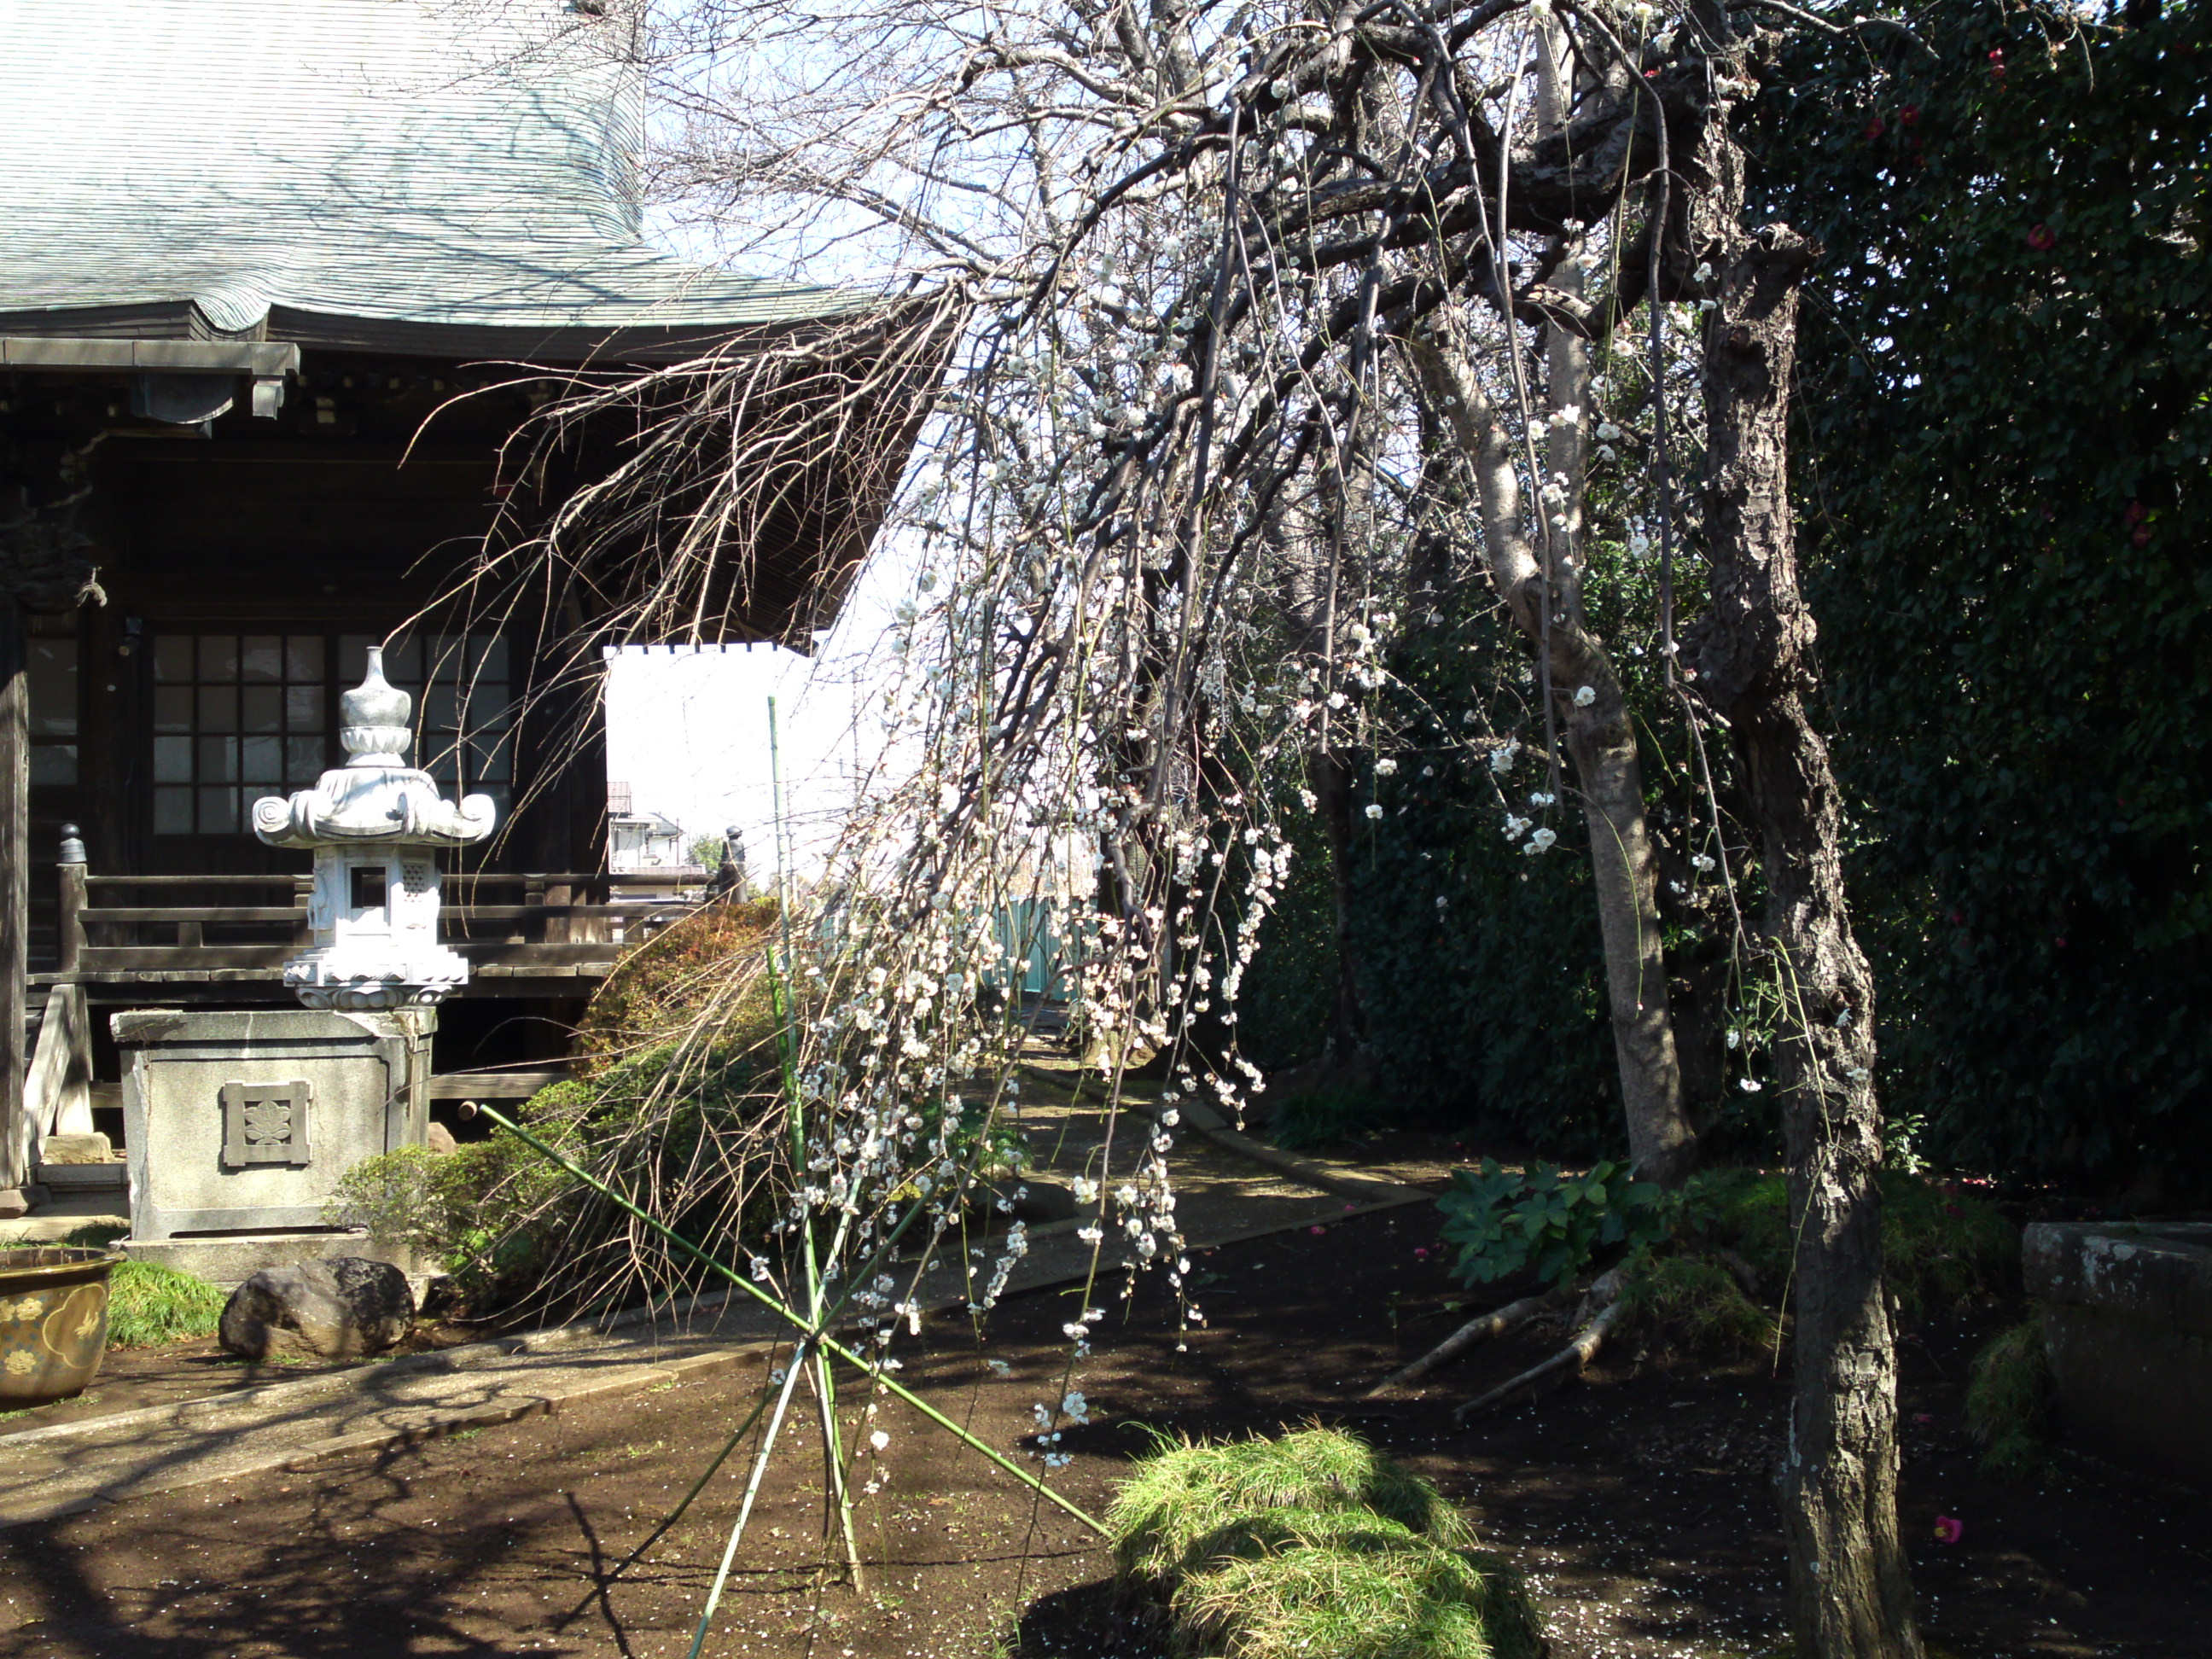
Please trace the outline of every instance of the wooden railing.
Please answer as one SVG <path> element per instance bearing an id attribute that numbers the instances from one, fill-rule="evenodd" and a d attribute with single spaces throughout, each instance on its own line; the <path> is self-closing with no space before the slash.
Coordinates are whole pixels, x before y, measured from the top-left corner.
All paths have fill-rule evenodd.
<path id="1" fill-rule="evenodd" d="M 58 979 L 98 980 L 112 975 L 228 979 L 270 978 L 311 940 L 307 917 L 313 878 L 307 873 L 187 875 L 94 875 L 73 826 L 65 826 L 58 871 Z M 441 877 L 441 941 L 469 959 L 474 970 L 500 978 L 604 973 L 623 949 L 696 908 L 696 898 L 616 897 L 623 890 L 662 883 L 653 873 L 577 872 L 520 873 L 466 872 Z"/>

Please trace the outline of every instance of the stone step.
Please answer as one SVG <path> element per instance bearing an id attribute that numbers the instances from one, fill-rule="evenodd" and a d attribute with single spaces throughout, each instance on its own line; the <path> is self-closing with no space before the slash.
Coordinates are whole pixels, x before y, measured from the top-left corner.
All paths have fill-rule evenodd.
<path id="1" fill-rule="evenodd" d="M 120 1160 L 103 1164 L 41 1164 L 35 1174 L 38 1181 L 57 1194 L 93 1191 L 124 1191 L 127 1189 L 127 1164 Z"/>

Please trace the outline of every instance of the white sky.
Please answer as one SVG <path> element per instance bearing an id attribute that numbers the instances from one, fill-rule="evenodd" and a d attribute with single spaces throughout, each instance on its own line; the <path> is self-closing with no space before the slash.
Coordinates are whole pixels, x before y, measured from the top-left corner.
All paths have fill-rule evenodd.
<path id="1" fill-rule="evenodd" d="M 609 665 L 606 705 L 609 780 L 629 785 L 635 811 L 663 814 L 683 826 L 686 841 L 735 825 L 744 837 L 749 875 L 760 884 L 774 871 L 776 860 L 768 701 L 773 696 L 793 866 L 801 874 L 817 867 L 854 799 L 856 784 L 884 753 L 879 708 L 888 669 L 879 646 L 898 601 L 911 596 L 912 567 L 895 543 L 885 543 L 869 561 L 834 628 L 811 659 L 770 645 L 717 650 L 635 647 L 615 654 Z"/>

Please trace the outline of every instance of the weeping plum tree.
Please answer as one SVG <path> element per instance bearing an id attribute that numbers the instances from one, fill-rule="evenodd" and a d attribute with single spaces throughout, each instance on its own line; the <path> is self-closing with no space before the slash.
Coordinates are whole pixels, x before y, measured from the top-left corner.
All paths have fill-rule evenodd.
<path id="1" fill-rule="evenodd" d="M 1492 783 L 1505 833 L 1540 870 L 1569 799 L 1587 830 L 1630 1147 L 1650 1173 L 1679 1182 L 1695 1156 L 1668 1016 L 1646 782 L 1614 653 L 1585 606 L 1597 536 L 1657 550 L 1666 600 L 1655 636 L 1678 713 L 1746 800 L 1765 918 L 1740 944 L 1784 1009 L 1777 1062 L 1797 1217 L 1797 1410 L 1784 1494 L 1800 1651 L 1826 1656 L 1917 1653 L 1894 1513 L 1894 1372 L 1881 1282 L 1871 1006 L 1838 876 L 1836 793 L 1804 703 L 1813 673 L 1784 483 L 1796 278 L 1815 251 L 1785 226 L 1747 226 L 1730 115 L 1770 56 L 1765 15 L 1905 51 L 1901 25 L 1813 11 L 1493 0 L 1315 8 L 1293 0 L 1031 0 L 982 12 L 942 0 L 800 13 L 760 0 L 694 0 L 667 13 L 595 14 L 659 78 L 662 185 L 733 252 L 839 258 L 899 295 L 738 362 L 711 354 L 636 382 L 612 375 L 550 407 L 522 441 L 551 457 L 579 425 L 628 409 L 639 424 L 632 459 L 487 565 L 485 575 L 596 596 L 617 560 L 644 594 L 604 628 L 708 629 L 832 455 L 896 453 L 918 389 L 933 386 L 917 464 L 891 507 L 919 568 L 884 718 L 904 758 L 858 812 L 793 974 L 793 1201 L 779 1236 L 846 1285 L 870 1283 L 885 1346 L 920 1316 L 879 1267 L 906 1243 L 936 1248 L 978 1167 L 1023 1036 L 1005 1000 L 981 995 L 1006 963 L 987 920 L 1079 850 L 1079 992 L 1109 1074 L 1140 1048 L 1164 1054 L 1169 1084 L 1156 1126 L 1118 1129 L 1081 1189 L 1099 1274 L 1157 1263 L 1184 1282 L 1166 1154 L 1186 1095 L 1237 1104 L 1261 1079 L 1234 1051 L 1235 1003 L 1290 850 L 1273 802 L 1350 806 L 1346 754 L 1390 747 L 1389 647 L 1421 590 L 1424 548 L 1468 549 L 1528 661 L 1528 695 L 1447 759 Z M 1714 802 L 1704 844 L 1674 849 L 1701 881 L 1731 876 Z M 1676 629 L 1673 574 L 1699 562 L 1706 614 Z M 972 1294 L 988 1310 L 1019 1253 L 1019 1233 Z"/>

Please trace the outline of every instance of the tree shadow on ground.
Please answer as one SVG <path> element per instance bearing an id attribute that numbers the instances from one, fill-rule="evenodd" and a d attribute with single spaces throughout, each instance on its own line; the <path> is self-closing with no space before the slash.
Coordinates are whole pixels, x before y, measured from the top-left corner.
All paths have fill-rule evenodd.
<path id="1" fill-rule="evenodd" d="M 1111 1578 L 1077 1585 L 1042 1596 L 1028 1606 L 1003 1650 L 1010 1659 L 1164 1659 L 1170 1653 L 1164 1610 L 1121 1590 Z"/>

